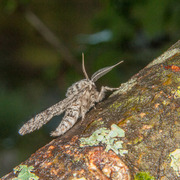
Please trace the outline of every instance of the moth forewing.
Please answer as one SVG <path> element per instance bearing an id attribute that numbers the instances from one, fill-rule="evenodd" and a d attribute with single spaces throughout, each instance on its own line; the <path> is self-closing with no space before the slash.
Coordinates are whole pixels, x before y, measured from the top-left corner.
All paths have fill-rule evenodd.
<path id="1" fill-rule="evenodd" d="M 76 97 L 72 96 L 70 96 L 57 103 L 43 111 L 32 118 L 27 122 L 20 128 L 19 133 L 20 135 L 24 135 L 32 132 L 39 129 L 45 124 L 49 122 L 54 116 L 57 116 L 63 113 L 72 102 L 76 100 Z"/>
<path id="2" fill-rule="evenodd" d="M 110 71 L 115 67 L 123 62 L 124 61 L 121 61 L 116 64 L 115 65 L 106 67 L 99 70 L 94 73 L 91 78 L 91 81 L 95 82 L 100 78 Z"/>

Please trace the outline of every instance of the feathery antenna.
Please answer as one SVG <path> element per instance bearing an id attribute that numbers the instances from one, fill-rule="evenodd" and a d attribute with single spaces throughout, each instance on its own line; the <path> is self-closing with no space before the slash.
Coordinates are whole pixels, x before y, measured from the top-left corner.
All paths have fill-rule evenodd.
<path id="1" fill-rule="evenodd" d="M 106 67 L 99 70 L 92 75 L 91 80 L 91 81 L 96 82 L 99 78 L 103 76 L 110 71 L 115 67 L 123 62 L 124 61 L 121 61 L 116 64 L 115 65 Z"/>

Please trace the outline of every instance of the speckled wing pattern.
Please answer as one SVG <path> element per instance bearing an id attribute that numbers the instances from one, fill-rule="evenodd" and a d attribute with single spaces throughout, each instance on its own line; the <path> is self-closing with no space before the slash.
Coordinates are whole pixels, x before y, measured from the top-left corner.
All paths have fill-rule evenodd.
<path id="1" fill-rule="evenodd" d="M 65 99 L 64 100 L 59 102 L 52 106 L 42 112 L 38 114 L 23 125 L 19 131 L 19 134 L 24 135 L 28 133 L 35 131 L 33 130 L 38 130 L 40 128 L 45 124 L 50 121 L 52 117 L 57 116 L 64 112 L 66 109 L 68 105 L 70 105 L 73 100 L 71 97 L 69 97 Z"/>

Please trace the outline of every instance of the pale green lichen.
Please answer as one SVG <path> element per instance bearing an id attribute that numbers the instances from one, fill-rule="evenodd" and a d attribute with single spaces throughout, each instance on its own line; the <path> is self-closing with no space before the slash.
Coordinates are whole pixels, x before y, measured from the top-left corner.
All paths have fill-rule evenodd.
<path id="1" fill-rule="evenodd" d="M 180 87 L 179 85 L 177 90 L 172 90 L 171 94 L 172 93 L 174 97 L 174 99 L 176 99 L 180 98 Z"/>
<path id="2" fill-rule="evenodd" d="M 134 180 L 154 180 L 156 179 L 152 176 L 151 176 L 149 172 L 140 172 L 136 174 L 134 178 Z"/>
<path id="3" fill-rule="evenodd" d="M 180 177 L 180 149 L 176 149 L 176 150 L 170 153 L 169 155 L 171 158 L 171 162 L 170 166 L 173 168 L 176 173 L 177 176 Z"/>
<path id="4" fill-rule="evenodd" d="M 167 99 L 163 101 L 162 100 L 162 104 L 166 106 L 170 104 L 172 102 L 168 99 Z"/>
<path id="5" fill-rule="evenodd" d="M 123 129 L 119 128 L 116 124 L 112 124 L 111 126 L 111 130 L 109 130 L 106 128 L 104 128 L 104 127 L 97 130 L 89 137 L 87 138 L 82 138 L 80 139 L 81 143 L 80 147 L 87 146 L 92 146 L 99 145 L 99 143 L 101 143 L 106 144 L 106 148 L 105 151 L 113 150 L 116 154 L 119 154 L 123 156 L 125 154 L 129 152 L 127 150 L 123 150 L 122 148 L 123 141 L 120 141 L 119 138 L 124 137 L 125 137 L 125 133 Z"/>
<path id="6" fill-rule="evenodd" d="M 33 166 L 29 166 L 29 167 L 26 165 L 20 165 L 18 166 L 13 169 L 15 175 L 18 171 L 19 172 L 18 177 L 12 179 L 15 180 L 37 180 L 40 178 L 33 173 L 32 172 L 34 168 Z"/>
<path id="7" fill-rule="evenodd" d="M 117 109 L 123 104 L 120 102 L 116 102 L 114 103 L 109 107 L 112 109 Z"/>
<path id="8" fill-rule="evenodd" d="M 180 86 L 178 86 L 178 88 L 177 93 L 180 98 Z"/>

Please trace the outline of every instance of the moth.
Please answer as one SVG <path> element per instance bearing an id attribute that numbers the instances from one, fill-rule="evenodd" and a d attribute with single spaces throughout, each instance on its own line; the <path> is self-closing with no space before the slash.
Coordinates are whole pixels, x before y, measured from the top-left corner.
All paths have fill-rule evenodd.
<path id="1" fill-rule="evenodd" d="M 73 84 L 67 90 L 66 97 L 65 99 L 50 107 L 42 112 L 38 114 L 33 118 L 31 119 L 20 128 L 19 133 L 20 135 L 24 135 L 32 132 L 39 129 L 40 128 L 49 121 L 55 116 L 57 116 L 65 112 L 65 114 L 62 120 L 56 130 L 51 133 L 51 136 L 59 136 L 63 134 L 73 127 L 77 120 L 81 117 L 83 121 L 87 112 L 97 103 L 101 101 L 102 101 L 105 96 L 106 91 L 113 91 L 119 89 L 117 88 L 111 88 L 106 86 L 102 86 L 100 92 L 96 89 L 96 87 L 95 82 L 118 65 L 124 61 L 121 61 L 116 64 L 115 65 L 103 68 L 94 73 L 90 80 L 89 78 L 86 71 L 84 63 L 84 54 L 82 54 L 82 70 L 85 76 L 85 79 L 83 79 Z"/>

